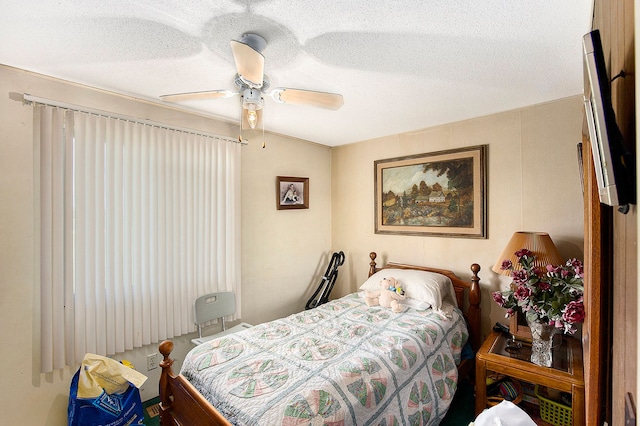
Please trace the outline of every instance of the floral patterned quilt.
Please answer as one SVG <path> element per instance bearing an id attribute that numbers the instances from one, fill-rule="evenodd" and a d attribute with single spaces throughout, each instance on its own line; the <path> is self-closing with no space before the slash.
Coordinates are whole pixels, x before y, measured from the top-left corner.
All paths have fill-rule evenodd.
<path id="1" fill-rule="evenodd" d="M 460 361 L 461 350 L 468 337 L 466 325 L 458 308 L 452 308 L 451 319 L 446 319 L 429 309 L 422 311 L 406 308 L 404 312 L 396 313 L 381 307 L 368 307 L 356 293 L 315 308 L 208 342 L 193 349 L 184 360 L 181 373 L 231 422 L 238 425 L 331 425 L 436 425 L 443 419 L 456 390 L 458 373 L 456 366 Z"/>

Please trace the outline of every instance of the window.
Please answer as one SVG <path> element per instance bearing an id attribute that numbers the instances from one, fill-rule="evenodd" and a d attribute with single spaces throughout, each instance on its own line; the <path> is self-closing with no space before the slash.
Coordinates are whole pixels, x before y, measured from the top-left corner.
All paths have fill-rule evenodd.
<path id="1" fill-rule="evenodd" d="M 79 363 L 87 352 L 110 355 L 194 331 L 192 304 L 197 296 L 210 291 L 232 290 L 240 300 L 240 144 L 226 139 L 151 124 L 52 106 L 35 104 L 34 109 L 35 137 L 40 176 L 41 370 L 45 372 Z"/>

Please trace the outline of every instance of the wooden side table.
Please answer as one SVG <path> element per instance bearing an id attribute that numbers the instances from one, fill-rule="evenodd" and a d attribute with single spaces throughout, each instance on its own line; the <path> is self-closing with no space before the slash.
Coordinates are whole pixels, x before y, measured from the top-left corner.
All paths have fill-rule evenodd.
<path id="1" fill-rule="evenodd" d="M 515 378 L 527 382 L 570 393 L 572 397 L 572 411 L 573 425 L 585 426 L 585 391 L 582 352 L 580 340 L 569 337 L 562 338 L 562 343 L 553 350 L 553 367 L 544 367 L 536 365 L 530 362 L 530 346 L 523 342 L 523 348 L 518 351 L 506 351 L 506 343 L 509 337 L 504 333 L 494 331 L 487 338 L 476 355 L 476 395 L 475 410 L 477 415 L 487 407 L 486 383 L 487 373 L 489 371 Z"/>

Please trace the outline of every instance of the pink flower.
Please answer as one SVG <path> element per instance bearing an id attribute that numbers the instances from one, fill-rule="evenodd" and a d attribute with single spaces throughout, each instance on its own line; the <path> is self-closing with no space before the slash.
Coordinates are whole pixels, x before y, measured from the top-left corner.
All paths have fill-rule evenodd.
<path id="1" fill-rule="evenodd" d="M 501 265 L 501 269 L 504 270 L 508 270 L 512 269 L 513 265 L 511 261 L 509 260 L 503 260 L 503 261 Z"/>
<path id="2" fill-rule="evenodd" d="M 585 315 L 584 306 L 582 302 L 576 301 L 570 301 L 567 305 L 563 311 L 562 318 L 564 322 L 571 323 L 579 323 L 584 321 Z"/>
<path id="3" fill-rule="evenodd" d="M 494 301 L 507 311 L 508 316 L 516 313 L 525 314 L 529 318 L 550 324 L 561 329 L 566 333 L 573 333 L 577 330 L 572 325 L 584 321 L 585 316 L 583 300 L 583 275 L 584 271 L 582 263 L 575 259 L 568 260 L 564 265 L 550 265 L 539 266 L 535 265 L 535 255 L 530 251 L 524 248 L 514 253 L 518 257 L 517 265 L 507 260 L 503 261 L 502 270 L 509 270 L 512 281 L 510 290 L 492 293 Z"/>
<path id="4" fill-rule="evenodd" d="M 511 275 L 515 284 L 523 284 L 527 282 L 528 280 L 527 272 L 521 269 L 519 270 L 512 271 Z"/>
<path id="5" fill-rule="evenodd" d="M 545 281 L 539 281 L 537 284 L 538 288 L 543 291 L 547 291 L 551 289 L 551 284 Z"/>
<path id="6" fill-rule="evenodd" d="M 571 259 L 566 262 L 566 266 L 573 268 L 577 277 L 583 278 L 583 272 L 584 274 L 583 266 L 582 262 L 579 260 L 575 258 Z"/>
<path id="7" fill-rule="evenodd" d="M 547 272 L 552 273 L 558 273 L 561 269 L 561 267 L 559 266 L 555 266 L 551 264 L 548 264 L 546 267 Z"/>
<path id="8" fill-rule="evenodd" d="M 526 300 L 531 295 L 531 291 L 528 287 L 524 286 L 520 285 L 522 286 L 518 286 L 518 287 L 514 293 L 514 296 L 517 300 L 522 301 Z"/>

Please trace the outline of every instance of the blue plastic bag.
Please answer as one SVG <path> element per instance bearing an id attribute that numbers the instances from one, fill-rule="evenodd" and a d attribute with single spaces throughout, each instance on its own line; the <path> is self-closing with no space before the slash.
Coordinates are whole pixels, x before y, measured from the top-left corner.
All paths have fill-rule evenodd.
<path id="1" fill-rule="evenodd" d="M 84 364 L 78 369 L 71 382 L 68 409 L 68 426 L 115 426 L 144 425 L 144 412 L 139 390 L 135 385 L 129 384 L 125 391 L 121 393 L 109 393 L 103 389 L 99 396 L 83 398 L 78 397 L 78 388 L 81 374 L 91 374 L 90 369 Z"/>

